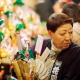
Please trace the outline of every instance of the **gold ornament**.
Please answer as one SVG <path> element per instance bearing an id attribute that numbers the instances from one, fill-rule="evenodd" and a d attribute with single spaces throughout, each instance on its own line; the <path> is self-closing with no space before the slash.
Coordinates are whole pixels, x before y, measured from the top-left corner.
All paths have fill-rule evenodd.
<path id="1" fill-rule="evenodd" d="M 3 49 L 1 49 L 0 53 L 0 57 L 3 58 L 7 57 L 7 54 L 4 47 Z"/>

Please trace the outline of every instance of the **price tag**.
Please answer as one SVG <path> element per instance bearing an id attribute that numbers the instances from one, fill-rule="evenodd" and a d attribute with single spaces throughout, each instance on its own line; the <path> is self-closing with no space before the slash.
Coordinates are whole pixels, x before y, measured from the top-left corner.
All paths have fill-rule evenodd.
<path id="1" fill-rule="evenodd" d="M 35 50 L 40 56 L 41 52 L 43 43 L 43 37 L 39 35 L 38 34 L 37 42 L 36 43 Z"/>

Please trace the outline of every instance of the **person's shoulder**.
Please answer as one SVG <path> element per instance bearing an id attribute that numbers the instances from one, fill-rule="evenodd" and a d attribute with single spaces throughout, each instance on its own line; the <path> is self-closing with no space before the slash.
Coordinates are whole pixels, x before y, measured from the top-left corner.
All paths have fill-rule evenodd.
<path id="1" fill-rule="evenodd" d="M 45 40 L 44 38 L 43 44 L 42 48 L 43 46 L 43 51 L 47 46 L 50 50 L 51 46 L 51 39 L 50 38 L 46 38 Z"/>
<path id="2" fill-rule="evenodd" d="M 70 48 L 71 49 L 77 51 L 79 51 L 80 53 L 80 46 L 74 42 L 72 42 Z"/>
<path id="3" fill-rule="evenodd" d="M 45 37 L 44 42 L 51 42 L 51 39 L 50 38 L 46 38 Z"/>
<path id="4" fill-rule="evenodd" d="M 47 43 L 45 44 L 51 44 L 51 39 L 50 38 L 46 38 L 45 40 L 44 38 L 43 44 Z"/>
<path id="5" fill-rule="evenodd" d="M 72 48 L 76 47 L 75 48 L 78 47 L 80 48 L 80 46 L 74 42 L 72 42 L 70 46 L 70 47 L 74 47 Z"/>
<path id="6" fill-rule="evenodd" d="M 69 59 L 75 59 L 79 57 L 80 59 L 80 45 L 79 47 L 76 43 L 72 42 L 70 46 L 68 46 L 70 47 L 65 50 L 64 49 L 64 53 L 68 53 L 65 55 L 67 55 L 71 58 Z"/>

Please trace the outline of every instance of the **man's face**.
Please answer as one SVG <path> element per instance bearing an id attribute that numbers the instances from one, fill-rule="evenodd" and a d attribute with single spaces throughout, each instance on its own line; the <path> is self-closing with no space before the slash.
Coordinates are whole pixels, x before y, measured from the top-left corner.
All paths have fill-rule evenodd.
<path id="1" fill-rule="evenodd" d="M 73 29 L 71 25 L 72 24 L 65 24 L 61 26 L 56 30 L 56 32 L 55 33 L 49 30 L 48 32 L 53 41 L 54 46 L 59 49 L 63 50 L 69 47 L 72 41 L 73 35 Z"/>

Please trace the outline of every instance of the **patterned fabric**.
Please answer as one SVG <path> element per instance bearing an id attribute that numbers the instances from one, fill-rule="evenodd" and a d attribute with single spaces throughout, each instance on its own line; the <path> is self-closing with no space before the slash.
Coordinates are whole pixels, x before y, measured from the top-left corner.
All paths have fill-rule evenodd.
<path id="1" fill-rule="evenodd" d="M 53 44 L 53 40 L 51 40 L 51 50 L 49 55 L 46 60 L 47 62 L 48 60 L 51 61 L 49 65 L 50 66 L 47 66 L 48 71 L 49 75 L 48 73 L 48 78 L 50 78 L 51 71 L 55 61 L 58 55 L 61 51 L 61 50 L 56 48 Z M 55 80 L 55 79 L 54 78 L 54 80 Z"/>
<path id="2" fill-rule="evenodd" d="M 51 73 L 50 80 L 57 80 L 58 73 L 60 69 L 59 69 L 62 63 L 61 61 L 56 60 L 51 71 Z"/>
<path id="3" fill-rule="evenodd" d="M 49 65 L 50 66 L 47 66 L 48 71 L 49 75 L 48 73 L 48 79 L 50 77 L 51 71 L 54 63 L 56 59 L 57 55 L 53 50 L 51 50 L 49 55 L 47 59 L 46 60 L 46 61 L 50 60 L 51 61 Z"/>

